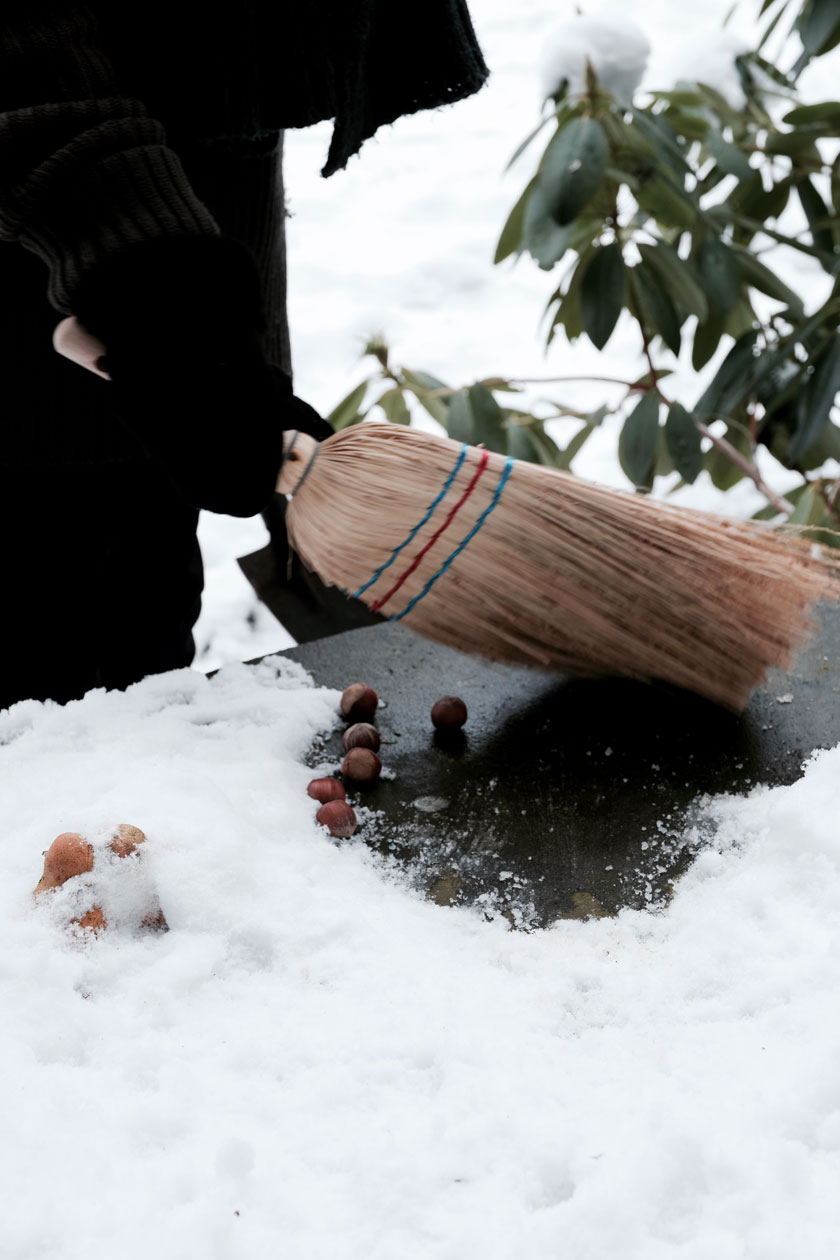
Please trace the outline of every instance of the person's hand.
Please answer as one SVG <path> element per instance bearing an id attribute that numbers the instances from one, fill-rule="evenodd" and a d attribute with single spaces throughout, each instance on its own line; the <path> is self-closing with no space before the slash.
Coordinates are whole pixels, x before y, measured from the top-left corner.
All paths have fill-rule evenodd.
<path id="1" fill-rule="evenodd" d="M 104 344 L 85 329 L 74 316 L 69 316 L 61 321 L 56 327 L 53 334 L 53 346 L 58 353 L 99 376 L 107 380 L 111 379 L 108 373 L 101 369 L 100 363 L 107 352 Z"/>
<path id="2" fill-rule="evenodd" d="M 74 299 L 76 322 L 103 347 L 95 366 L 111 378 L 116 413 L 150 453 L 164 464 L 181 495 L 198 508 L 240 516 L 256 515 L 271 500 L 282 459 L 283 430 L 320 424 L 330 431 L 317 413 L 292 395 L 290 379 L 266 362 L 262 348 L 264 321 L 260 278 L 250 251 L 223 236 L 152 242 L 131 248 L 82 283 Z"/>

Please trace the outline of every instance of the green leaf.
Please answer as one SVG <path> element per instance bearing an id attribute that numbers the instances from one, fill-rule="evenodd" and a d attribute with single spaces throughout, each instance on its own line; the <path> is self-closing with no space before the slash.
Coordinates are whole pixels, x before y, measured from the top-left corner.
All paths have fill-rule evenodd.
<path id="1" fill-rule="evenodd" d="M 838 10 L 836 0 L 811 0 L 810 6 L 803 11 L 800 33 L 804 53 L 810 58 L 826 51 L 840 25 L 840 14 Z"/>
<path id="2" fill-rule="evenodd" d="M 368 389 L 369 382 L 365 381 L 353 389 L 334 409 L 326 418 L 336 432 L 345 427 L 359 418 L 361 405 Z"/>
<path id="3" fill-rule="evenodd" d="M 598 249 L 586 269 L 581 286 L 581 315 L 584 329 L 596 348 L 601 350 L 609 339 L 623 308 L 625 292 L 625 272 L 621 249 L 616 241 Z"/>
<path id="4" fill-rule="evenodd" d="M 555 442 L 545 434 L 541 425 L 534 425 L 531 431 L 531 437 L 538 454 L 538 462 L 547 467 L 559 467 L 562 459 L 561 453 Z"/>
<path id="5" fill-rule="evenodd" d="M 412 390 L 421 406 L 439 423 L 446 429 L 448 420 L 448 403 L 442 397 L 436 396 L 431 391 L 447 387 L 428 374 L 421 372 L 415 372 L 403 367 L 402 375 L 406 383 Z"/>
<path id="6" fill-rule="evenodd" d="M 488 449 L 495 452 L 506 453 L 508 448 L 508 442 L 505 430 L 503 412 L 491 392 L 480 383 L 469 388 L 469 400 L 474 420 L 473 429 L 475 444 L 482 444 Z"/>
<path id="7" fill-rule="evenodd" d="M 772 34 L 785 12 L 787 5 L 787 0 L 783 0 L 782 4 L 766 27 L 759 43 L 756 51 L 760 52 Z M 765 12 L 772 2 L 772 0 L 765 0 L 761 12 L 760 16 Z"/>
<path id="8" fill-rule="evenodd" d="M 558 325 L 563 325 L 568 341 L 574 341 L 583 332 L 580 298 L 580 293 L 583 277 L 595 247 L 590 244 L 582 250 L 572 271 L 565 293 L 560 300 L 550 328 L 546 344 L 550 345 Z"/>
<path id="9" fill-rule="evenodd" d="M 738 340 L 722 362 L 715 376 L 694 408 L 694 413 L 702 417 L 709 414 L 728 415 L 749 391 L 755 378 L 757 359 L 754 352 L 758 334 L 756 330 L 752 330 Z"/>
<path id="10" fill-rule="evenodd" d="M 829 419 L 831 409 L 840 387 L 840 336 L 835 336 L 817 361 L 815 369 L 800 397 L 797 419 L 797 427 L 788 451 L 788 459 L 792 463 L 816 441 Z"/>
<path id="11" fill-rule="evenodd" d="M 724 313 L 724 332 L 736 340 L 745 333 L 749 332 L 756 324 L 756 316 L 748 296 L 744 292 L 730 310 Z"/>
<path id="12" fill-rule="evenodd" d="M 505 167 L 505 173 L 509 170 L 545 126 L 554 119 L 555 114 L 547 114 L 539 123 L 528 135 L 517 148 Z"/>
<path id="13" fill-rule="evenodd" d="M 546 151 L 538 177 L 539 185 L 549 212 L 560 226 L 570 224 L 596 193 L 605 173 L 608 156 L 608 146 L 605 134 L 598 122 L 588 118 L 575 118 L 552 138 Z"/>
<path id="14" fill-rule="evenodd" d="M 749 180 L 742 183 L 734 190 L 729 199 L 729 203 L 736 215 L 741 214 L 746 218 L 762 222 L 779 217 L 787 205 L 792 184 L 790 177 L 786 177 L 765 191 L 761 176 L 757 171 Z"/>
<path id="15" fill-rule="evenodd" d="M 633 485 L 638 488 L 649 489 L 652 485 L 659 433 L 659 399 L 655 393 L 651 392 L 644 395 L 634 410 L 626 419 L 619 440 L 618 454 L 621 467 Z"/>
<path id="16" fill-rule="evenodd" d="M 467 389 L 461 389 L 451 395 L 449 404 L 447 429 L 450 438 L 456 441 L 475 445 L 473 421 L 473 414 Z"/>
<path id="17" fill-rule="evenodd" d="M 535 185 L 527 201 L 524 212 L 521 243 L 543 270 L 549 270 L 560 261 L 570 247 L 574 232 L 573 224 L 563 227 L 559 226 L 550 213 L 545 196 L 539 185 Z"/>
<path id="18" fill-rule="evenodd" d="M 557 466 L 566 471 L 570 471 L 572 461 L 593 432 L 593 427 L 590 423 L 582 427 L 561 452 Z"/>
<path id="19" fill-rule="evenodd" d="M 794 109 L 784 116 L 782 122 L 794 126 L 803 124 L 807 125 L 816 122 L 826 122 L 836 125 L 840 124 L 840 102 L 832 101 L 828 101 L 806 106 L 800 106 Z"/>
<path id="20" fill-rule="evenodd" d="M 734 176 L 741 180 L 748 180 L 752 178 L 754 172 L 746 155 L 739 149 L 724 139 L 721 133 L 714 129 L 709 129 L 704 139 L 704 147 L 716 163 L 725 174 Z"/>
<path id="21" fill-rule="evenodd" d="M 703 459 L 701 444 L 701 436 L 693 418 L 678 402 L 670 406 L 665 425 L 665 437 L 667 448 L 676 470 L 687 484 L 692 484 L 702 469 Z"/>
<path id="22" fill-rule="evenodd" d="M 697 372 L 711 359 L 717 350 L 724 332 L 725 317 L 721 311 L 712 310 L 705 321 L 698 324 L 694 334 L 692 357 L 692 365 Z"/>
<path id="23" fill-rule="evenodd" d="M 806 469 L 813 469 L 821 467 L 828 460 L 840 461 L 840 428 L 829 420 L 822 429 L 817 439 L 808 446 L 797 461 L 798 465 Z"/>
<path id="24" fill-rule="evenodd" d="M 508 431 L 508 454 L 516 459 L 534 463 L 540 463 L 539 449 L 533 439 L 530 426 L 516 424 L 511 426 Z"/>
<path id="25" fill-rule="evenodd" d="M 658 223 L 666 227 L 688 228 L 693 225 L 699 212 L 687 195 L 679 192 L 659 175 L 641 184 L 635 192 L 637 203 Z"/>
<path id="26" fill-rule="evenodd" d="M 702 322 L 708 314 L 708 305 L 705 294 L 695 278 L 691 265 L 683 260 L 672 246 L 664 242 L 658 242 L 655 246 L 643 243 L 638 246 L 643 261 L 653 269 L 669 293 L 674 303 L 686 313 L 696 315 Z"/>
<path id="27" fill-rule="evenodd" d="M 413 384 L 428 390 L 448 390 L 450 387 L 438 378 L 431 374 L 421 370 L 410 371 L 404 370 L 404 376 Z M 445 404 L 447 399 L 441 399 Z"/>
<path id="28" fill-rule="evenodd" d="M 681 179 L 688 173 L 688 166 L 683 151 L 673 130 L 666 120 L 650 111 L 633 108 L 631 112 L 634 124 L 653 148 L 662 163 Z"/>
<path id="29" fill-rule="evenodd" d="M 809 485 L 805 489 L 804 493 L 800 495 L 792 513 L 788 517 L 788 524 L 805 524 L 817 523 L 812 519 L 816 512 L 821 518 L 823 514 L 821 502 L 818 498 L 817 491 L 814 486 Z"/>
<path id="30" fill-rule="evenodd" d="M 834 250 L 834 241 L 831 229 L 832 215 L 813 183 L 807 178 L 796 183 L 796 190 L 811 229 L 812 240 L 815 247 L 832 255 Z"/>
<path id="31" fill-rule="evenodd" d="M 777 300 L 784 302 L 794 316 L 801 317 L 804 309 L 802 299 L 781 280 L 750 251 L 733 247 L 736 263 L 743 280 L 750 286 Z"/>
<path id="32" fill-rule="evenodd" d="M 664 100 L 674 106 L 682 106 L 695 107 L 704 105 L 704 99 L 699 90 L 687 88 L 679 88 L 674 90 L 655 93 L 657 100 Z"/>
<path id="33" fill-rule="evenodd" d="M 406 404 L 402 388 L 396 387 L 387 391 L 377 401 L 384 412 L 387 420 L 392 423 L 409 425 L 411 421 L 410 412 Z"/>
<path id="34" fill-rule="evenodd" d="M 706 468 L 715 487 L 726 492 L 743 479 L 745 475 L 741 468 L 715 446 L 705 456 Z M 728 425 L 723 435 L 727 442 L 747 458 L 751 458 L 751 447 L 748 432 L 744 424 Z"/>
<path id="35" fill-rule="evenodd" d="M 528 184 L 512 209 L 500 235 L 493 260 L 494 264 L 498 264 L 510 255 L 521 251 L 526 208 L 536 182 L 536 175 Z"/>
<path id="36" fill-rule="evenodd" d="M 704 241 L 699 250 L 697 258 L 697 265 L 702 284 L 711 301 L 721 310 L 728 311 L 735 305 L 741 293 L 741 278 L 731 250 L 719 238 L 709 237 Z"/>
<path id="37" fill-rule="evenodd" d="M 643 262 L 632 269 L 633 287 L 639 314 L 647 327 L 659 335 L 675 355 L 679 355 L 681 343 L 681 322 L 673 303 L 661 285 L 652 269 Z"/>
<path id="38" fill-rule="evenodd" d="M 819 151 L 816 146 L 814 133 L 810 131 L 793 130 L 789 132 L 769 132 L 765 138 L 764 151 L 768 154 L 776 156 L 786 156 L 798 159 L 808 158 L 818 166 L 822 164 Z"/>
<path id="39" fill-rule="evenodd" d="M 674 131 L 675 135 L 683 138 L 689 142 L 704 141 L 709 129 L 709 122 L 707 118 L 695 112 L 671 106 L 659 116 L 668 121 Z"/>

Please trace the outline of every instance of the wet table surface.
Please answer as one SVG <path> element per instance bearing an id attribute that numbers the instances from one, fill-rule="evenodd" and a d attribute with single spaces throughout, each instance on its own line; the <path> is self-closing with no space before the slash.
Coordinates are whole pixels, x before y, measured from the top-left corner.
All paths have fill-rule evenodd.
<path id="1" fill-rule="evenodd" d="M 814 750 L 840 743 L 840 609 L 823 610 L 818 630 L 789 673 L 774 672 L 738 717 L 684 692 L 620 680 L 586 681 L 496 664 L 428 642 L 402 627 L 387 623 L 304 644 L 280 654 L 302 663 L 318 684 L 342 690 L 356 680 L 371 684 L 381 699 L 375 721 L 382 735 L 383 778 L 371 789 L 347 792 L 361 819 L 358 832 L 343 844 L 365 844 L 382 856 L 384 865 L 440 904 L 476 903 L 522 927 L 542 926 L 562 917 L 585 917 L 663 902 L 696 849 L 698 804 L 704 794 L 745 793 L 758 784 L 789 784 L 801 776 L 804 761 Z M 429 721 L 432 703 L 444 694 L 459 695 L 468 707 L 469 719 L 460 737 L 442 739 Z M 341 720 L 333 733 L 310 751 L 310 765 L 336 770 L 343 755 Z"/>

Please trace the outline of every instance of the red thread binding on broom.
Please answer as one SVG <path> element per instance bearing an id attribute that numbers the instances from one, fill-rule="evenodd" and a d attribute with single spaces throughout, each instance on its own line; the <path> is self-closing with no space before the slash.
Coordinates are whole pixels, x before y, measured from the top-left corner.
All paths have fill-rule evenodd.
<path id="1" fill-rule="evenodd" d="M 384 597 L 369 605 L 371 611 L 379 612 L 417 568 L 425 555 L 450 525 L 459 511 L 470 497 L 486 467 L 489 460 L 489 452 L 485 450 L 481 454 L 479 465 L 470 482 L 459 500 L 450 511 L 443 523 L 423 547 L 412 562 Z"/>

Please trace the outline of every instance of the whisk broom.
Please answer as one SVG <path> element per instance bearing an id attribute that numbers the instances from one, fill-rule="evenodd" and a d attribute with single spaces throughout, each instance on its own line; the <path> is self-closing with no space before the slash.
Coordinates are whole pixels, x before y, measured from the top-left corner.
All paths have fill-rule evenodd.
<path id="1" fill-rule="evenodd" d="M 368 422 L 341 431 L 320 444 L 304 434 L 289 434 L 277 490 L 291 496 L 286 519 L 291 545 L 322 580 L 430 639 L 503 662 L 551 668 L 579 676 L 619 676 L 672 683 L 739 711 L 771 665 L 785 668 L 812 625 L 810 609 L 819 599 L 840 597 L 840 561 L 803 540 L 589 483 L 573 476 L 402 426 Z"/>

